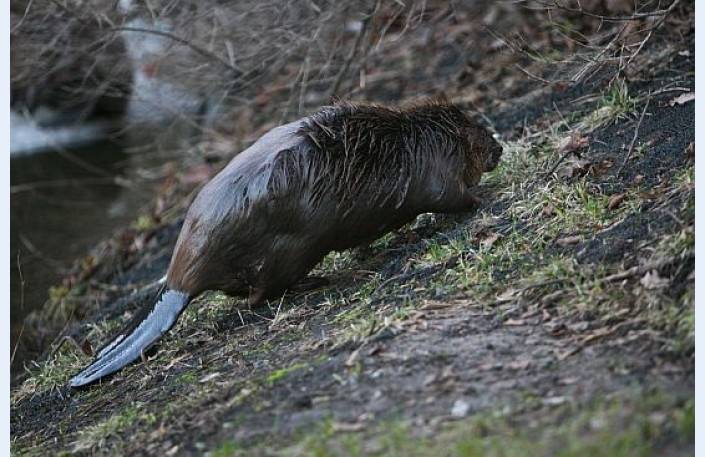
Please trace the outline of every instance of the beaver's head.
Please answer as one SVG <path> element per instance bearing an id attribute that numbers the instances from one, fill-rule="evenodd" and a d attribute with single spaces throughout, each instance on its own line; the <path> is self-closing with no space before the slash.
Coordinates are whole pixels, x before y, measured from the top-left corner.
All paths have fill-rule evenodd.
<path id="1" fill-rule="evenodd" d="M 470 159 L 477 160 L 482 164 L 482 172 L 488 172 L 494 170 L 498 164 L 502 154 L 503 150 L 501 145 L 493 136 L 490 131 L 476 123 L 472 122 L 466 129 L 466 137 L 470 144 L 471 154 Z"/>
<path id="2" fill-rule="evenodd" d="M 473 119 L 459 106 L 450 102 L 444 98 L 415 106 L 409 111 L 412 127 L 421 127 L 425 154 L 442 164 L 441 168 L 444 178 L 448 178 L 448 170 L 456 177 L 458 172 L 464 184 L 468 186 L 474 186 L 478 184 L 483 173 L 491 171 L 498 165 L 502 152 L 502 148 L 489 131 Z M 445 162 L 450 158 L 454 161 L 453 165 Z"/>
<path id="3" fill-rule="evenodd" d="M 462 113 L 462 118 L 458 121 L 460 134 L 464 145 L 463 158 L 465 163 L 464 178 L 465 182 L 469 185 L 476 185 L 480 180 L 482 173 L 494 170 L 497 166 L 500 160 L 502 153 L 502 147 L 499 142 L 495 139 L 489 130 Z"/>

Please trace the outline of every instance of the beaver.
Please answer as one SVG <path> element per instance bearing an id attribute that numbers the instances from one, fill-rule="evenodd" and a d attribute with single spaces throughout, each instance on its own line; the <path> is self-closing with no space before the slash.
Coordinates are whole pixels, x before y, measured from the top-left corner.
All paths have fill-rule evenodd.
<path id="1" fill-rule="evenodd" d="M 255 306 L 280 295 L 300 282 L 326 254 L 369 243 L 388 232 L 414 220 L 421 213 L 452 213 L 468 211 L 480 202 L 473 192 L 483 173 L 495 169 L 503 149 L 487 130 L 474 121 L 457 106 L 442 99 L 399 108 L 338 102 L 304 118 L 273 129 L 237 156 L 202 189 L 189 208 L 175 247 L 165 281 L 153 305 L 142 310 L 125 329 L 99 352 L 95 361 L 69 381 L 73 387 L 86 385 L 114 372 L 140 357 L 141 353 L 172 327 L 180 314 L 192 299 L 206 290 L 221 290 L 230 295 L 247 297 L 250 305 Z"/>

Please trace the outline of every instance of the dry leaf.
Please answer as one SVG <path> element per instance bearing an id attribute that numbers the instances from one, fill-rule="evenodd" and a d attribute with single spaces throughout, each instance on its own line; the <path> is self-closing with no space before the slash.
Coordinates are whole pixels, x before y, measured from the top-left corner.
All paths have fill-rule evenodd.
<path id="1" fill-rule="evenodd" d="M 559 153 L 563 154 L 571 152 L 588 146 L 589 143 L 588 138 L 578 133 L 576 133 L 562 139 L 558 142 L 557 148 Z"/>
<path id="2" fill-rule="evenodd" d="M 554 206 L 550 203 L 545 205 L 541 212 L 542 216 L 546 217 L 550 217 L 556 214 L 556 210 Z"/>
<path id="3" fill-rule="evenodd" d="M 486 249 L 487 249 L 491 248 L 494 243 L 500 238 L 500 234 L 499 234 L 495 232 L 491 232 L 485 236 L 480 242 L 480 245 Z"/>
<path id="4" fill-rule="evenodd" d="M 576 156 L 572 156 L 567 158 L 563 165 L 557 170 L 557 175 L 562 178 L 570 178 L 578 176 L 582 176 L 588 172 L 590 166 L 590 162 L 584 159 L 580 159 Z"/>
<path id="5" fill-rule="evenodd" d="M 694 161 L 695 157 L 695 149 L 694 142 L 692 142 L 686 147 L 685 152 L 686 156 L 689 161 Z"/>
<path id="6" fill-rule="evenodd" d="M 510 363 L 508 366 L 509 369 L 520 370 L 524 370 L 528 368 L 530 364 L 530 360 L 518 360 L 520 361 L 515 361 Z"/>
<path id="7" fill-rule="evenodd" d="M 563 290 L 558 290 L 545 295 L 541 298 L 541 304 L 546 305 L 550 304 L 566 292 Z"/>
<path id="8" fill-rule="evenodd" d="M 142 233 L 137 236 L 134 239 L 132 243 L 129 248 L 130 253 L 131 252 L 138 252 L 143 250 L 145 246 L 146 242 L 146 234 Z"/>
<path id="9" fill-rule="evenodd" d="M 83 353 L 88 356 L 93 356 L 94 352 L 93 348 L 90 342 L 86 338 L 81 345 L 79 345 L 80 348 Z"/>
<path id="10" fill-rule="evenodd" d="M 561 238 L 556 241 L 556 242 L 559 246 L 564 247 L 572 245 L 579 243 L 582 239 L 581 237 L 576 235 L 577 236 L 570 236 Z"/>
<path id="11" fill-rule="evenodd" d="M 620 206 L 620 205 L 623 201 L 625 197 L 625 194 L 621 193 L 619 194 L 615 194 L 611 196 L 610 197 L 607 204 L 607 209 L 609 210 L 613 210 Z"/>
<path id="12" fill-rule="evenodd" d="M 663 195 L 664 191 L 664 189 L 659 187 L 655 187 L 648 190 L 646 190 L 639 192 L 639 195 L 642 199 L 647 200 L 654 200 L 659 198 Z"/>
<path id="13" fill-rule="evenodd" d="M 569 400 L 566 397 L 562 396 L 552 396 L 554 397 L 549 397 L 545 398 L 542 402 L 544 405 L 551 406 L 557 406 L 565 403 Z"/>
<path id="14" fill-rule="evenodd" d="M 695 92 L 688 92 L 680 95 L 676 97 L 669 101 L 669 106 L 682 105 L 688 102 L 695 100 Z"/>
<path id="15" fill-rule="evenodd" d="M 559 81 L 555 83 L 554 83 L 552 87 L 555 92 L 562 93 L 564 92 L 570 87 L 567 82 Z"/>
<path id="16" fill-rule="evenodd" d="M 511 288 L 506 290 L 496 297 L 498 302 L 506 302 L 514 300 L 521 292 L 521 291 Z"/>
<path id="17" fill-rule="evenodd" d="M 333 431 L 346 433 L 347 432 L 358 432 L 364 429 L 364 423 L 358 422 L 354 423 L 340 422 L 333 422 L 332 427 Z"/>
<path id="18" fill-rule="evenodd" d="M 430 301 L 426 301 L 424 305 L 419 308 L 419 310 L 423 311 L 436 310 L 446 309 L 451 307 L 455 305 L 453 303 L 433 301 L 428 300 Z"/>
<path id="19" fill-rule="evenodd" d="M 613 166 L 614 162 L 610 159 L 606 159 L 592 165 L 590 169 L 591 173 L 596 176 L 600 176 L 604 174 Z"/>
<path id="20" fill-rule="evenodd" d="M 359 357 L 359 354 L 361 347 L 359 347 L 353 351 L 350 355 L 345 362 L 345 366 L 347 367 L 351 367 L 355 365 Z"/>
<path id="21" fill-rule="evenodd" d="M 221 375 L 222 374 L 218 372 L 214 372 L 205 376 L 198 381 L 201 383 L 205 383 L 214 379 Z"/>
<path id="22" fill-rule="evenodd" d="M 659 276 L 658 271 L 654 270 L 649 272 L 648 272 L 641 278 L 640 283 L 644 288 L 649 289 L 659 289 L 667 286 L 671 283 L 667 278 L 663 278 Z"/>

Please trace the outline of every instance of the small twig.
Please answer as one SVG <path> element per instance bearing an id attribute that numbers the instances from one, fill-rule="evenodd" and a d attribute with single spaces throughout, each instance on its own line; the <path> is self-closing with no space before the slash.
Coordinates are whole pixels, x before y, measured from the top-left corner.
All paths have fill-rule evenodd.
<path id="1" fill-rule="evenodd" d="M 397 281 L 406 281 L 413 278 L 431 273 L 434 273 L 438 271 L 443 268 L 446 264 L 444 263 L 422 268 L 423 269 L 418 270 L 414 270 L 406 273 L 395 275 L 387 279 L 380 283 L 370 295 L 372 297 L 391 283 Z"/>
<path id="2" fill-rule="evenodd" d="M 281 299 L 279 301 L 278 306 L 271 324 L 270 323 L 270 328 L 274 325 L 278 323 L 281 309 L 285 295 L 282 295 Z"/>
<path id="3" fill-rule="evenodd" d="M 644 275 L 650 271 L 656 270 L 658 271 L 667 266 L 673 264 L 679 260 L 685 260 L 689 258 L 694 258 L 694 252 L 689 252 L 685 254 L 677 257 L 670 257 L 630 268 L 622 272 L 596 278 L 591 281 L 584 281 L 587 283 L 591 283 L 596 286 L 601 284 L 617 282 L 631 277 Z M 561 284 L 569 282 L 573 280 L 570 276 L 563 278 L 558 278 L 527 285 L 516 290 L 517 296 L 529 290 L 543 287 L 551 285 Z M 507 302 L 513 300 L 502 300 L 495 302 L 495 305 Z"/>
<path id="4" fill-rule="evenodd" d="M 691 90 L 690 88 L 684 87 L 675 87 L 669 88 L 665 87 L 663 88 L 658 90 L 651 93 L 651 97 L 658 95 L 659 95 L 670 92 L 690 92 Z"/>
<path id="5" fill-rule="evenodd" d="M 26 6 L 22 17 L 11 30 L 11 34 L 15 33 L 22 25 L 24 22 L 31 7 L 33 3 L 33 0 L 30 0 L 27 4 Z"/>
<path id="6" fill-rule="evenodd" d="M 134 32 L 151 34 L 168 38 L 180 44 L 187 46 L 197 53 L 205 57 L 216 61 L 226 68 L 233 72 L 234 76 L 237 77 L 243 76 L 243 71 L 239 68 L 217 55 L 201 46 L 167 31 L 128 26 L 109 28 L 108 31 L 117 32 Z"/>
<path id="7" fill-rule="evenodd" d="M 560 117 L 563 123 L 572 135 L 573 129 L 554 101 L 552 104 L 554 109 Z"/>
<path id="8" fill-rule="evenodd" d="M 664 208 L 660 210 L 660 211 L 671 217 L 674 221 L 678 223 L 679 225 L 684 226 L 685 224 L 683 220 L 675 215 L 671 210 L 667 208 Z"/>
<path id="9" fill-rule="evenodd" d="M 638 47 L 629 57 L 624 65 L 625 66 L 620 66 L 618 73 L 625 71 L 629 67 L 633 60 L 641 51 L 645 45 L 649 40 L 653 34 L 654 28 L 651 28 L 648 32 L 644 39 L 640 42 Z"/>
<path id="10" fill-rule="evenodd" d="M 69 186 L 73 186 L 89 184 L 111 184 L 129 188 L 133 186 L 132 182 L 123 178 L 117 177 L 99 177 L 97 178 L 85 178 L 65 179 L 42 181 L 15 185 L 10 187 L 10 194 L 14 194 L 41 189 L 53 188 Z"/>
<path id="11" fill-rule="evenodd" d="M 20 343 L 23 332 L 25 327 L 25 323 L 23 322 L 17 337 L 11 356 L 10 364 L 11 366 L 14 362 L 15 356 Z"/>
<path id="12" fill-rule="evenodd" d="M 542 174 L 536 179 L 530 183 L 525 192 L 527 193 L 531 192 L 540 180 L 543 180 L 551 176 L 557 169 L 566 158 L 571 155 L 577 152 L 574 150 L 569 150 L 561 155 L 556 161 L 553 165 L 550 170 L 547 171 Z"/>
<path id="13" fill-rule="evenodd" d="M 304 111 L 306 88 L 309 76 L 310 57 L 307 51 L 307 53 L 303 65 L 303 73 L 300 88 L 298 107 L 298 115 L 302 115 Z"/>
<path id="14" fill-rule="evenodd" d="M 594 58 L 588 57 L 588 62 L 573 75 L 571 79 L 574 82 L 578 82 L 582 79 L 590 79 L 584 76 L 591 70 L 593 70 L 591 76 L 602 68 L 606 59 L 603 58 L 608 51 L 616 44 L 619 38 L 626 29 L 627 24 L 624 24 L 619 31 L 615 33 L 611 40 L 600 50 Z"/>
<path id="15" fill-rule="evenodd" d="M 241 322 L 241 323 L 243 327 L 246 325 L 243 317 L 241 313 L 239 308 L 237 307 L 236 306 L 236 310 Z"/>
<path id="16" fill-rule="evenodd" d="M 380 4 L 380 0 L 378 0 L 375 4 L 373 8 L 364 18 L 359 32 L 348 56 L 337 75 L 335 80 L 329 92 L 329 97 L 335 95 L 339 88 L 343 78 L 347 72 L 352 62 L 355 57 L 362 42 L 363 37 L 366 35 L 368 24 L 378 9 Z"/>
<path id="17" fill-rule="evenodd" d="M 54 356 L 66 343 L 70 343 L 77 351 L 83 354 L 88 356 L 92 355 L 92 351 L 89 351 L 82 347 L 73 337 L 68 335 L 60 336 L 59 342 L 54 345 L 50 352 L 50 356 Z"/>
<path id="18" fill-rule="evenodd" d="M 537 0 L 537 3 L 543 5 L 545 9 L 559 9 L 567 12 L 576 13 L 599 19 L 606 22 L 618 22 L 629 21 L 657 16 L 667 16 L 674 8 L 678 4 L 680 0 L 675 0 L 669 8 L 657 10 L 650 12 L 635 12 L 634 14 L 627 16 L 607 16 L 589 12 L 582 8 L 570 8 L 561 4 L 557 1 L 549 2 Z"/>
<path id="19" fill-rule="evenodd" d="M 18 236 L 20 241 L 26 248 L 30 253 L 40 259 L 46 263 L 52 265 L 55 269 L 60 269 L 62 265 L 60 261 L 48 257 L 39 250 L 24 234 L 20 233 Z"/>
<path id="20" fill-rule="evenodd" d="M 640 266 L 633 267 L 623 272 L 607 276 L 596 280 L 597 283 L 605 283 L 619 281 L 631 277 L 641 275 L 653 270 L 659 270 L 666 266 L 674 263 L 677 259 L 676 257 L 669 257 L 669 258 L 660 260 L 655 262 L 651 262 Z M 683 260 L 687 257 L 694 257 L 694 253 L 690 252 L 686 256 L 682 256 Z"/>
<path id="21" fill-rule="evenodd" d="M 24 306 L 25 294 L 24 296 L 25 288 L 25 282 L 21 266 L 21 251 L 22 250 L 18 249 L 16 259 L 16 263 L 19 276 L 20 280 L 20 305 L 19 303 L 20 310 L 24 310 Z"/>
<path id="22" fill-rule="evenodd" d="M 627 163 L 630 158 L 634 148 L 644 116 L 649 105 L 651 97 L 649 96 L 643 109 L 636 127 L 626 155 L 620 167 L 617 171 L 616 176 L 620 176 L 620 175 Z"/>
<path id="23" fill-rule="evenodd" d="M 544 179 L 547 178 L 553 174 L 559 166 L 569 155 L 574 154 L 575 154 L 575 150 L 569 150 L 560 156 L 549 171 L 545 172 L 543 176 Z"/>
<path id="24" fill-rule="evenodd" d="M 530 78 L 543 83 L 547 85 L 551 85 L 558 82 L 560 81 L 550 81 L 536 75 L 523 68 L 523 67 L 517 64 L 514 66 Z"/>

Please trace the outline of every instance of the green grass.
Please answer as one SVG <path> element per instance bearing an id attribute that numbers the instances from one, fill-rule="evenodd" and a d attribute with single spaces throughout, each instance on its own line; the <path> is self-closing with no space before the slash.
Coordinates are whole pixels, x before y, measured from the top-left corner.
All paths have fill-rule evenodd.
<path id="1" fill-rule="evenodd" d="M 583 126 L 588 130 L 593 130 L 601 126 L 624 119 L 629 115 L 634 113 L 637 109 L 638 98 L 630 94 L 628 85 L 623 79 L 617 79 L 612 84 L 601 96 L 598 100 L 596 109 L 589 114 L 584 120 Z"/>
<path id="2" fill-rule="evenodd" d="M 308 363 L 297 363 L 288 367 L 272 371 L 271 373 L 267 375 L 266 381 L 270 386 L 284 379 L 292 373 L 303 369 L 308 367 Z"/>
<path id="3" fill-rule="evenodd" d="M 199 373 L 194 371 L 185 371 L 177 376 L 175 380 L 173 381 L 175 384 L 192 385 L 197 383 L 199 379 Z"/>
<path id="4" fill-rule="evenodd" d="M 74 347 L 69 344 L 63 344 L 60 349 L 56 351 L 46 359 L 39 363 L 32 361 L 28 370 L 30 374 L 20 387 L 14 391 L 11 398 L 13 403 L 17 402 L 29 396 L 38 394 L 65 386 L 69 378 L 79 370 L 85 362 L 85 356 Z"/>
<path id="5" fill-rule="evenodd" d="M 214 450 L 206 454 L 207 457 L 230 457 L 238 454 L 240 447 L 233 441 L 225 441 L 218 447 Z"/>
<path id="6" fill-rule="evenodd" d="M 124 431 L 129 428 L 140 424 L 148 426 L 154 424 L 157 420 L 154 414 L 142 411 L 142 404 L 138 403 L 134 403 L 128 406 L 104 420 L 94 425 L 82 429 L 77 435 L 76 439 L 73 444 L 73 452 L 84 451 L 92 449 L 104 447 L 107 440 L 111 437 L 118 437 Z"/>
<path id="7" fill-rule="evenodd" d="M 78 284 L 70 288 L 63 285 L 53 286 L 48 289 L 48 301 L 43 309 L 43 318 L 45 318 L 50 322 L 56 323 L 59 322 L 64 323 L 76 314 L 80 309 L 80 299 L 85 293 L 87 288 L 85 284 Z"/>
<path id="8" fill-rule="evenodd" d="M 158 221 L 151 215 L 147 214 L 141 214 L 132 224 L 132 228 L 138 231 L 144 232 L 149 231 L 155 228 L 159 225 Z"/>
<path id="9" fill-rule="evenodd" d="M 213 329 L 214 325 L 222 315 L 234 307 L 238 299 L 229 296 L 219 291 L 208 291 L 194 301 L 184 312 L 177 325 L 192 327 L 198 326 Z"/>
<path id="10" fill-rule="evenodd" d="M 329 272 L 335 272 L 347 268 L 349 268 L 353 261 L 353 254 L 351 250 L 346 250 L 348 251 L 340 252 L 334 251 L 325 256 L 323 260 L 319 264 L 316 269 L 319 270 Z"/>

